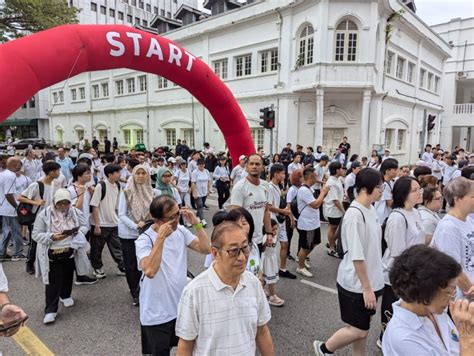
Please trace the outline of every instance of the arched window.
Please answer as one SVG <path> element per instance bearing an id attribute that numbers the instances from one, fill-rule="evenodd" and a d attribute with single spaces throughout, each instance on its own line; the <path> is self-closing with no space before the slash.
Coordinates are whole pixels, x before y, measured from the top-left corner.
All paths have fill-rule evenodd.
<path id="1" fill-rule="evenodd" d="M 358 34 L 358 30 L 357 26 L 353 21 L 349 20 L 344 20 L 340 22 L 336 29 L 335 46 L 335 61 L 345 61 L 352 62 L 356 61 L 357 47 Z"/>
<path id="2" fill-rule="evenodd" d="M 313 63 L 313 59 L 314 37 L 314 30 L 312 26 L 308 24 L 301 32 L 299 38 L 299 50 L 298 54 L 297 65 L 301 66 L 311 64 Z"/>

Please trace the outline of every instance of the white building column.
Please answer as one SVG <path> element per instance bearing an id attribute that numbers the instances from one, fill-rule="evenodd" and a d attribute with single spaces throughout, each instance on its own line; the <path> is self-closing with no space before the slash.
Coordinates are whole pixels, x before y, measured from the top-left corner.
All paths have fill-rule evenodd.
<path id="1" fill-rule="evenodd" d="M 323 141 L 323 135 L 324 113 L 324 89 L 316 89 L 316 113 L 314 131 L 314 142 L 313 146 L 315 150 L 318 145 L 322 145 Z"/>
<path id="2" fill-rule="evenodd" d="M 368 136 L 369 128 L 369 115 L 371 100 L 371 89 L 366 89 L 363 93 L 363 100 L 361 120 L 360 142 L 359 155 L 362 156 L 368 156 L 369 150 L 369 146 L 368 148 L 369 142 Z"/>

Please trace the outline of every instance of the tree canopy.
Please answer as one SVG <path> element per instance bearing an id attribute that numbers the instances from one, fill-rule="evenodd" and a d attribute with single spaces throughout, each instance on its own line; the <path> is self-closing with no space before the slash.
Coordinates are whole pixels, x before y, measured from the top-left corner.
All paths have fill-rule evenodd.
<path id="1" fill-rule="evenodd" d="M 16 38 L 21 37 L 30 33 L 40 31 L 57 26 L 70 23 L 77 23 L 77 14 L 78 10 L 72 6 L 68 6 L 67 0 L 5 0 L 0 2 L 0 42 L 4 42 Z"/>

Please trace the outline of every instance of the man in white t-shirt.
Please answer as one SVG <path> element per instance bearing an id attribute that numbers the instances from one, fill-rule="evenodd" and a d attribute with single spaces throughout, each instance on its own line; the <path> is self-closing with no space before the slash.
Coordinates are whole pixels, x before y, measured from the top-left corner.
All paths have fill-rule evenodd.
<path id="1" fill-rule="evenodd" d="M 234 185 L 242 179 L 246 177 L 248 174 L 245 167 L 246 165 L 247 158 L 244 154 L 239 157 L 239 165 L 235 166 L 232 171 L 230 176 L 232 185 Z"/>
<path id="2" fill-rule="evenodd" d="M 282 198 L 280 186 L 283 185 L 286 173 L 284 165 L 280 163 L 277 163 L 272 166 L 270 170 L 269 197 L 269 211 L 270 209 L 272 219 L 277 221 L 279 226 L 278 231 L 278 239 L 280 242 L 280 263 L 279 276 L 282 277 L 292 279 L 296 279 L 296 275 L 293 274 L 286 269 L 286 265 L 288 254 L 289 245 L 286 230 L 286 217 L 291 215 L 290 209 L 286 204 L 281 202 Z"/>
<path id="3" fill-rule="evenodd" d="M 245 270 L 250 250 L 248 238 L 240 226 L 234 222 L 223 222 L 216 227 L 212 236 L 212 254 L 215 259 L 214 263 L 204 272 L 194 279 L 184 290 L 179 303 L 178 314 L 176 325 L 176 335 L 180 337 L 177 354 L 182 355 L 255 355 L 258 347 L 261 356 L 275 355 L 268 323 L 271 317 L 270 309 L 260 282 L 253 274 Z"/>
<path id="4" fill-rule="evenodd" d="M 432 168 L 433 160 L 432 146 L 431 144 L 427 144 L 425 147 L 425 152 L 422 154 L 421 159 L 421 160 L 425 162 L 428 167 Z"/>
<path id="5" fill-rule="evenodd" d="M 263 244 L 271 244 L 273 235 L 271 227 L 271 220 L 270 213 L 267 209 L 268 197 L 268 183 L 260 179 L 260 175 L 263 169 L 263 160 L 261 156 L 257 154 L 253 154 L 248 157 L 246 168 L 248 174 L 246 178 L 239 181 L 233 188 L 231 196 L 231 203 L 230 210 L 234 206 L 242 207 L 248 211 L 253 216 L 255 228 L 252 242 L 256 243 L 259 247 L 261 253 L 263 250 Z M 265 238 L 263 234 L 263 227 L 265 227 Z"/>
<path id="6" fill-rule="evenodd" d="M 34 150 L 32 149 L 26 149 L 25 152 L 25 157 L 22 161 L 22 167 L 21 171 L 28 177 L 33 181 L 34 181 L 38 180 L 41 176 L 42 166 L 42 164 L 40 160 L 36 159 Z"/>
<path id="7" fill-rule="evenodd" d="M 298 253 L 298 262 L 299 266 L 296 270 L 296 272 L 306 277 L 312 277 L 313 275 L 308 269 L 311 267 L 306 260 L 306 258 L 314 248 L 317 245 L 321 243 L 319 207 L 323 204 L 323 201 L 329 190 L 328 186 L 323 187 L 318 198 L 314 198 L 314 192 L 312 188 L 316 181 L 316 175 L 314 167 L 306 167 L 303 172 L 303 185 L 298 189 L 297 196 L 297 201 L 299 216 L 297 222 L 297 228 L 299 235 L 299 243 L 300 249 Z"/>
<path id="8" fill-rule="evenodd" d="M 202 254 L 207 254 L 211 252 L 209 241 L 201 223 L 191 210 L 184 208 L 180 210 L 178 205 L 174 199 L 166 194 L 153 199 L 149 210 L 155 224 L 138 237 L 135 242 L 138 265 L 144 276 L 141 281 L 139 298 L 142 341 L 142 354 L 169 355 L 171 348 L 177 345 L 178 340 L 175 334 L 175 328 L 178 311 L 178 303 L 187 282 L 187 247 Z M 194 226 L 197 235 L 192 234 L 189 230 L 178 224 L 180 215 Z"/>
<path id="9" fill-rule="evenodd" d="M 381 174 L 382 173 L 384 181 L 384 185 L 382 197 L 377 201 L 375 202 L 374 206 L 377 212 L 378 217 L 378 221 L 382 224 L 389 215 L 392 209 L 393 202 L 392 193 L 395 178 L 398 172 L 398 162 L 395 158 L 391 158 L 382 162 L 380 169 Z"/>
<path id="10" fill-rule="evenodd" d="M 123 264 L 123 257 L 120 242 L 118 235 L 118 201 L 120 190 L 119 182 L 120 178 L 121 166 L 114 164 L 110 164 L 105 167 L 104 173 L 108 178 L 96 185 L 90 204 L 93 208 L 90 245 L 91 243 L 91 262 L 95 277 L 100 279 L 107 277 L 103 269 L 102 252 L 106 242 L 111 255 L 116 263 L 119 270 L 118 275 L 125 275 L 125 270 Z M 105 187 L 105 194 L 102 193 Z"/>
<path id="11" fill-rule="evenodd" d="M 2 234 L 3 234 L 0 247 L 0 260 L 8 259 L 7 247 L 11 237 L 13 244 L 13 253 L 11 260 L 16 261 L 27 258 L 23 254 L 23 240 L 21 234 L 21 227 L 18 222 L 16 208 L 17 210 L 18 204 L 16 190 L 17 174 L 21 168 L 21 162 L 18 158 L 10 157 L 7 161 L 7 169 L 0 173 L 0 216 L 2 219 Z"/>
<path id="12" fill-rule="evenodd" d="M 335 250 L 336 244 L 336 238 L 335 234 L 337 229 L 345 212 L 343 205 L 344 191 L 343 186 L 340 180 L 344 173 L 342 164 L 338 162 L 330 162 L 329 169 L 330 176 L 325 185 L 331 189 L 325 197 L 323 207 L 324 215 L 328 220 L 328 228 L 327 235 L 329 246 L 327 251 L 328 255 L 338 258 L 338 255 Z"/>
<path id="13" fill-rule="evenodd" d="M 293 161 L 293 162 L 288 165 L 288 174 L 290 177 L 292 173 L 297 170 L 303 168 L 303 166 L 301 162 L 301 155 L 299 154 L 295 154 Z"/>

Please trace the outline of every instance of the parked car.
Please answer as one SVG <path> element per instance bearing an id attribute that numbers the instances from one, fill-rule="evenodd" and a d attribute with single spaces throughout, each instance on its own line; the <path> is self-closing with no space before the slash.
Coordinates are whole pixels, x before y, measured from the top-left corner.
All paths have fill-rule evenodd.
<path id="1" fill-rule="evenodd" d="M 42 138 L 30 138 L 28 139 L 21 139 L 14 142 L 12 144 L 16 151 L 17 150 L 23 150 L 27 148 L 31 145 L 34 149 L 44 149 L 48 147 L 49 146 L 47 142 Z M 0 144 L 0 150 L 6 150 L 6 149 L 8 145 L 9 144 L 5 143 L 4 144 Z"/>

